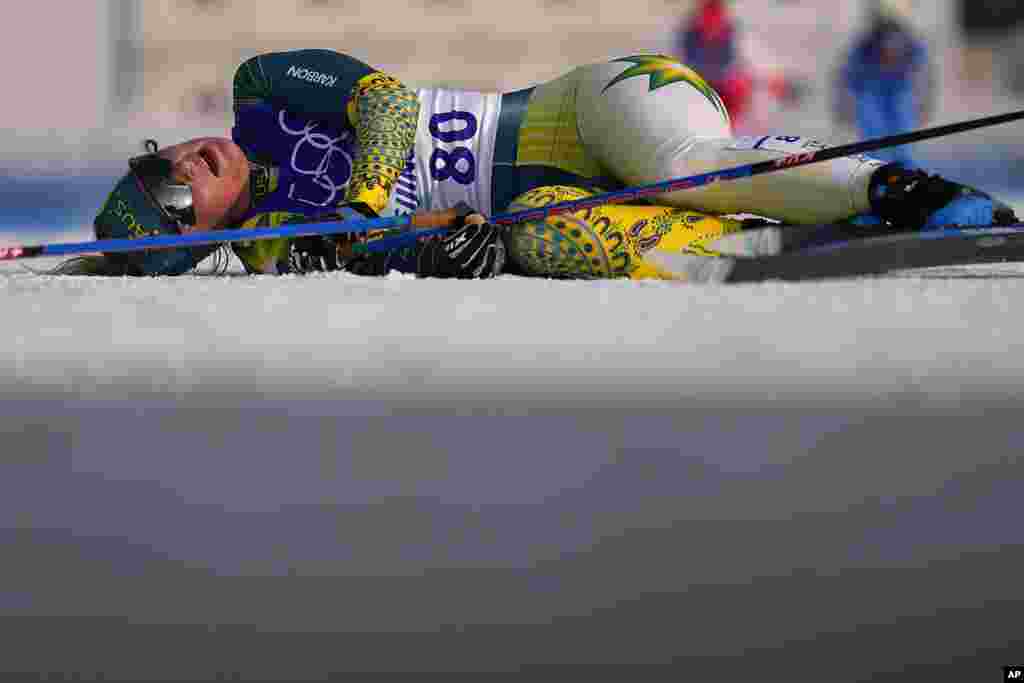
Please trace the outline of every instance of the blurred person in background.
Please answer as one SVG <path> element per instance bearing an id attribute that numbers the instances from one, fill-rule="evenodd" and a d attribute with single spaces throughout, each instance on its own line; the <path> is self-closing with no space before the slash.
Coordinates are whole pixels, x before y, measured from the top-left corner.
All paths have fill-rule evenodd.
<path id="1" fill-rule="evenodd" d="M 198 138 L 162 148 L 152 141 L 147 154 L 132 160 L 93 223 L 98 239 L 264 227 L 328 220 L 339 222 L 336 236 L 232 243 L 231 248 L 251 274 L 286 274 L 340 269 L 360 275 L 382 275 L 394 270 L 426 277 L 487 278 L 511 270 L 524 275 L 591 278 L 678 278 L 667 265 L 678 252 L 716 256 L 720 238 L 729 244 L 747 225 L 728 216 L 748 213 L 793 224 L 835 224 L 841 238 L 893 231 L 927 230 L 952 225 L 981 226 L 1015 221 L 1013 210 L 983 192 L 919 170 L 865 156 L 846 157 L 748 178 L 669 192 L 631 204 L 609 204 L 596 198 L 586 209 L 498 229 L 484 216 L 591 196 L 602 191 L 689 176 L 821 149 L 826 145 L 795 133 L 735 137 L 723 100 L 697 72 L 670 56 L 641 54 L 580 66 L 559 78 L 518 91 L 499 93 L 440 88 L 410 89 L 394 77 L 350 56 L 327 49 L 266 53 L 245 61 L 235 73 L 233 138 Z M 369 217 L 456 208 L 462 208 L 446 235 L 382 253 L 362 254 L 345 231 L 345 223 Z M 217 247 L 150 250 L 75 261 L 59 272 L 81 274 L 170 275 L 187 273 Z"/>
<path id="2" fill-rule="evenodd" d="M 696 71 L 716 90 L 725 104 L 734 126 L 739 126 L 748 114 L 751 105 L 754 83 L 753 73 L 741 55 L 737 23 L 727 0 L 702 0 L 680 28 L 678 44 L 679 52 L 683 62 Z"/>
<path id="3" fill-rule="evenodd" d="M 684 20 L 678 31 L 676 47 L 682 62 L 697 72 L 717 91 L 727 108 L 734 130 L 743 131 L 763 118 L 764 113 L 754 110 L 797 105 L 808 93 L 809 87 L 803 78 L 761 65 L 755 66 L 744 54 L 738 21 L 727 0 L 703 0 Z"/>
<path id="4" fill-rule="evenodd" d="M 932 76 L 927 46 L 912 30 L 908 22 L 910 11 L 909 0 L 874 0 L 869 27 L 856 40 L 839 72 L 836 99 L 836 117 L 839 122 L 855 127 L 861 138 L 869 139 L 907 132 L 921 127 L 929 117 L 933 98 Z M 908 147 L 902 146 L 877 152 L 878 158 L 910 164 L 912 160 Z"/>

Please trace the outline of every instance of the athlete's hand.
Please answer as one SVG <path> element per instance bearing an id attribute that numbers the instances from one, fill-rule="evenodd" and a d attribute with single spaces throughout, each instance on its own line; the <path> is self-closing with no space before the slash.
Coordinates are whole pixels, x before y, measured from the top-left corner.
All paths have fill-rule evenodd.
<path id="1" fill-rule="evenodd" d="M 460 204 L 457 208 L 459 216 L 450 231 L 445 235 L 428 239 L 420 243 L 417 248 L 417 275 L 424 277 L 484 279 L 493 277 L 501 273 L 506 261 L 506 250 L 501 226 L 488 223 L 485 217 L 465 204 Z"/>
<path id="2" fill-rule="evenodd" d="M 352 234 L 341 232 L 336 234 L 306 236 L 292 239 L 289 272 L 305 273 L 338 270 L 351 256 L 351 246 L 354 242 Z M 315 220 L 340 222 L 342 231 L 347 223 L 354 222 L 377 217 L 376 213 L 364 204 L 356 202 L 345 202 L 334 208 L 328 213 L 316 216 Z"/>

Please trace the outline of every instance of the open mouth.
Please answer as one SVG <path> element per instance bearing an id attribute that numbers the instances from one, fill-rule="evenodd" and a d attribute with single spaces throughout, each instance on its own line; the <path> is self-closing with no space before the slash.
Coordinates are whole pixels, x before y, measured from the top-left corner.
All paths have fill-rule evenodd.
<path id="1" fill-rule="evenodd" d="M 220 169 L 219 164 L 219 160 L 216 154 L 210 149 L 204 148 L 198 152 L 199 157 L 204 161 L 212 175 L 218 178 Z"/>

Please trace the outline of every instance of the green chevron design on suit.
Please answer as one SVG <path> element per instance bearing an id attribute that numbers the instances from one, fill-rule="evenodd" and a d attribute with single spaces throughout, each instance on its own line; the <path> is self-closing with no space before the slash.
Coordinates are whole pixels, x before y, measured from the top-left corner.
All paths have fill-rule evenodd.
<path id="1" fill-rule="evenodd" d="M 613 62 L 624 62 L 633 64 L 610 82 L 602 91 L 603 92 L 616 84 L 629 78 L 644 76 L 649 76 L 649 92 L 673 83 L 682 82 L 688 83 L 704 95 L 722 115 L 729 122 L 729 115 L 724 103 L 716 91 L 695 71 L 671 57 L 663 55 L 636 55 L 613 60 Z"/>

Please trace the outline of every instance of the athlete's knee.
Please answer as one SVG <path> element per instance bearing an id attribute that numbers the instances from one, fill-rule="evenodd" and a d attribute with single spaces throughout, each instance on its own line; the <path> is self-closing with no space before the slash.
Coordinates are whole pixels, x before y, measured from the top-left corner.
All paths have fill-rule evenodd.
<path id="1" fill-rule="evenodd" d="M 609 218 L 596 216 L 594 207 L 573 212 L 549 216 L 538 220 L 526 221 L 510 226 L 506 240 L 510 260 L 528 275 L 548 277 L 587 278 L 628 277 L 632 259 L 622 234 L 617 234 Z M 592 191 L 570 186 L 546 186 L 532 189 L 516 198 L 509 207 L 512 212 L 541 208 L 559 202 L 582 199 L 593 195 Z"/>
<path id="2" fill-rule="evenodd" d="M 573 278 L 670 278 L 672 274 L 663 272 L 644 258 L 645 254 L 657 249 L 714 255 L 713 243 L 722 236 L 739 230 L 741 223 L 706 214 L 665 206 L 614 204 L 600 203 L 570 213 L 555 215 L 511 226 L 506 241 L 511 262 L 527 275 Z M 516 198 L 509 208 L 514 211 L 536 209 L 560 202 L 593 196 L 593 191 L 567 186 L 548 186 L 536 188 Z"/>

